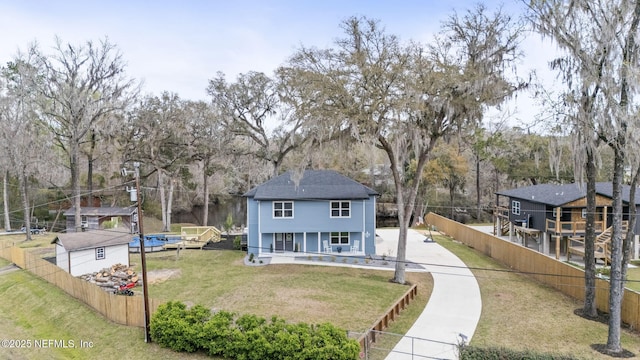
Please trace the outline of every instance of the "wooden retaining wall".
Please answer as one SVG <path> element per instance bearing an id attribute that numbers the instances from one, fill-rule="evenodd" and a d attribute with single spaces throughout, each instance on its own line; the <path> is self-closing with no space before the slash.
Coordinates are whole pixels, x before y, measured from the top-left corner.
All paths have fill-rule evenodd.
<path id="1" fill-rule="evenodd" d="M 17 247 L 4 247 L 0 242 L 0 256 L 39 277 L 56 286 L 71 296 L 86 304 L 109 320 L 121 325 L 144 327 L 144 305 L 142 296 L 126 296 L 111 294 L 94 285 L 73 276 L 57 266 L 39 257 L 38 255 Z M 151 316 L 162 302 L 149 298 L 149 307 Z"/>
<path id="2" fill-rule="evenodd" d="M 573 298 L 584 301 L 585 292 L 584 271 L 533 250 L 459 223 L 430 212 L 426 217 L 425 222 L 439 231 L 496 260 L 516 271 L 520 272 L 554 288 Z M 623 298 L 621 320 L 634 329 L 640 329 L 640 293 L 626 289 Z M 596 303 L 599 310 L 605 312 L 609 312 L 609 282 L 601 279 L 596 279 Z"/>
<path id="3" fill-rule="evenodd" d="M 359 337 L 358 341 L 360 344 L 361 349 L 367 349 L 366 344 L 375 342 L 378 332 L 381 332 L 388 328 L 389 324 L 399 316 L 401 311 L 405 309 L 409 304 L 417 295 L 417 285 L 414 285 L 401 297 L 379 318 L 375 321 L 369 330 Z"/>

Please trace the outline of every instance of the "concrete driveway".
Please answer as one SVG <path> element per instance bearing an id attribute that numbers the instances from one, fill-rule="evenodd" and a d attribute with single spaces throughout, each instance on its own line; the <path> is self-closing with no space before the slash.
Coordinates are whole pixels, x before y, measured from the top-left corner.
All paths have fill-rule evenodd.
<path id="1" fill-rule="evenodd" d="M 482 306 L 481 296 L 478 284 L 473 274 L 459 258 L 435 242 L 424 242 L 425 236 L 414 230 L 409 230 L 407 237 L 407 260 L 421 264 L 433 276 L 434 284 L 433 291 L 425 309 L 407 333 L 398 343 L 386 359 L 392 360 L 417 359 L 457 359 L 457 345 L 462 341 L 469 342 L 474 333 L 481 314 Z M 377 229 L 376 233 L 380 238 L 376 244 L 377 255 L 397 256 L 398 229 Z"/>

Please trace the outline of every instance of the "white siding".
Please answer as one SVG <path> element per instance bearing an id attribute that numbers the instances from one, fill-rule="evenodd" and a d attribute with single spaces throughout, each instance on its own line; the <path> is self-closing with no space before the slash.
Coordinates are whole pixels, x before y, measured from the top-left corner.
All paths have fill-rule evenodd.
<path id="1" fill-rule="evenodd" d="M 58 244 L 56 244 L 56 262 L 57 266 L 68 272 L 69 271 L 68 266 L 68 254 L 62 245 Z"/>
<path id="2" fill-rule="evenodd" d="M 105 247 L 105 258 L 102 260 L 96 260 L 96 252 L 95 248 L 85 250 L 75 251 L 70 253 L 71 261 L 71 269 L 70 274 L 73 276 L 77 276 L 98 271 L 104 268 L 107 268 L 115 264 L 120 264 L 129 265 L 129 253 L 128 244 L 124 244 L 110 247 Z M 66 270 L 67 270 L 66 261 L 63 266 L 58 265 Z M 60 257 L 57 257 L 58 262 Z"/>

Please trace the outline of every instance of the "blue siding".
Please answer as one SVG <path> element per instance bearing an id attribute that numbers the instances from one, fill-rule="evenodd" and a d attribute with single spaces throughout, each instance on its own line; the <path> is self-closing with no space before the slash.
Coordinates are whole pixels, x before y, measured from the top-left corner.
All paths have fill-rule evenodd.
<path id="1" fill-rule="evenodd" d="M 273 201 L 257 201 L 252 198 L 247 199 L 248 252 L 257 254 L 269 252 L 274 240 L 273 233 L 294 233 L 294 244 L 298 242 L 299 250 L 311 253 L 317 253 L 322 251 L 322 240 L 329 240 L 330 232 L 349 232 L 349 244 L 341 245 L 344 252 L 348 252 L 356 239 L 360 241 L 360 252 L 367 254 L 375 254 L 375 197 L 371 196 L 368 200 L 350 200 L 350 218 L 330 218 L 330 201 L 296 200 L 293 207 L 293 218 L 273 218 Z M 334 245 L 332 250 L 337 251 L 338 245 Z M 319 233 L 321 240 L 317 241 Z"/>

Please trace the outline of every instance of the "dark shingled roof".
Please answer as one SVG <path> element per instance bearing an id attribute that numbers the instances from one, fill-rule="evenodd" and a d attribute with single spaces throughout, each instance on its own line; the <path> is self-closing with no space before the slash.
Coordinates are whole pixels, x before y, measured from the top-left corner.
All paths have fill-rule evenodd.
<path id="1" fill-rule="evenodd" d="M 131 206 L 129 207 L 81 207 L 80 210 L 81 214 L 87 216 L 128 216 L 132 215 L 136 208 L 136 206 Z M 71 207 L 71 208 L 65 211 L 63 215 L 66 216 L 71 216 L 75 215 L 75 207 Z"/>
<path id="2" fill-rule="evenodd" d="M 305 199 L 310 200 L 349 199 L 366 199 L 373 195 L 379 195 L 376 191 L 334 171 L 330 170 L 305 170 L 301 180 L 297 184 L 291 179 L 292 172 L 287 172 L 255 187 L 243 195 L 258 200 L 288 200 Z"/>
<path id="3" fill-rule="evenodd" d="M 95 248 L 104 246 L 104 247 L 128 244 L 132 239 L 132 235 L 127 232 L 116 230 L 91 230 L 89 231 L 79 232 L 58 234 L 52 243 L 56 243 L 61 245 L 68 251 L 75 251 Z"/>
<path id="4" fill-rule="evenodd" d="M 570 184 L 542 184 L 500 191 L 496 192 L 496 194 L 510 197 L 553 206 L 560 206 L 565 204 L 582 198 L 586 196 L 586 184 L 580 186 L 577 184 L 574 183 Z M 600 195 L 612 198 L 612 184 L 606 182 L 596 183 L 596 193 Z M 625 184 L 622 191 L 623 202 L 629 203 L 630 187 Z M 640 191 L 637 191 L 635 198 L 635 205 L 640 204 Z"/>

